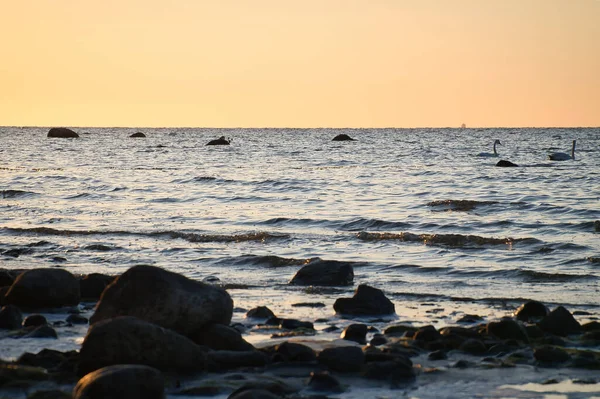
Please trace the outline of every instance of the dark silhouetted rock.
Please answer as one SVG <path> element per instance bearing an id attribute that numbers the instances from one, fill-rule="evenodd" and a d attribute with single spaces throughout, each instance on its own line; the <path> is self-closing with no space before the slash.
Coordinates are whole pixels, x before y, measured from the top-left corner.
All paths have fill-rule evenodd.
<path id="1" fill-rule="evenodd" d="M 271 318 L 276 316 L 275 315 L 268 307 L 264 306 L 259 306 L 257 307 L 252 309 L 247 312 L 246 315 L 247 318 L 266 319 L 267 319 Z"/>
<path id="2" fill-rule="evenodd" d="M 332 393 L 340 393 L 344 391 L 339 381 L 327 372 L 311 372 L 307 384 L 309 390 L 317 392 Z"/>
<path id="3" fill-rule="evenodd" d="M 524 327 L 521 324 L 514 320 L 509 318 L 503 318 L 502 320 L 489 322 L 486 327 L 487 334 L 502 339 L 513 339 L 524 342 L 529 343 L 529 338 Z"/>
<path id="4" fill-rule="evenodd" d="M 474 355 L 482 355 L 486 353 L 487 349 L 486 345 L 480 340 L 476 339 L 467 339 L 460 345 L 458 349 L 463 352 L 468 353 Z"/>
<path id="5" fill-rule="evenodd" d="M 0 269 L 0 287 L 8 286 L 12 285 L 15 279 L 13 272 L 8 270 Z"/>
<path id="6" fill-rule="evenodd" d="M 545 346 L 534 349 L 534 358 L 540 362 L 549 363 L 560 363 L 568 361 L 570 359 L 570 355 L 562 349 L 556 347 L 550 346 Z"/>
<path id="7" fill-rule="evenodd" d="M 88 324 L 88 322 L 89 322 L 87 318 L 78 314 L 72 314 L 68 316 L 66 320 L 67 323 L 76 324 Z"/>
<path id="8" fill-rule="evenodd" d="M 408 334 L 408 335 L 412 337 L 414 333 L 418 330 L 418 328 L 410 325 L 397 324 L 399 325 L 394 325 L 387 327 L 384 331 L 384 335 L 388 336 L 397 337 L 402 337 Z"/>
<path id="9" fill-rule="evenodd" d="M 164 378 L 161 372 L 151 367 L 140 365 L 113 365 L 115 366 L 104 367 L 89 374 L 80 379 L 73 391 L 73 399 L 98 399 L 102 398 L 119 399 L 162 399 L 165 397 L 164 390 Z"/>
<path id="10" fill-rule="evenodd" d="M 79 136 L 77 133 L 70 129 L 66 128 L 51 128 L 48 133 L 46 137 L 61 138 L 78 138 Z"/>
<path id="11" fill-rule="evenodd" d="M 62 352 L 49 349 L 44 349 L 35 354 L 26 352 L 19 357 L 16 362 L 17 364 L 35 367 L 40 367 L 52 371 L 58 371 L 68 369 L 74 370 L 74 365 L 78 360 L 79 355 L 77 351 Z"/>
<path id="12" fill-rule="evenodd" d="M 356 324 L 351 324 L 344 329 L 340 337 L 345 340 L 353 341 L 363 345 L 366 344 L 366 336 L 368 328 L 365 324 L 355 323 Z"/>
<path id="13" fill-rule="evenodd" d="M 247 351 L 243 352 L 237 351 L 232 351 L 220 350 L 218 351 L 211 351 L 207 353 L 207 365 L 208 371 L 221 372 L 238 368 L 246 368 L 265 367 L 269 362 L 269 356 L 259 351 Z"/>
<path id="14" fill-rule="evenodd" d="M 317 259 L 303 266 L 295 275 L 290 282 L 290 284 L 308 286 L 344 286 L 353 284 L 354 273 L 351 264 L 345 262 Z"/>
<path id="15" fill-rule="evenodd" d="M 290 342 L 283 342 L 275 347 L 275 354 L 274 359 L 275 361 L 298 362 L 308 362 L 316 360 L 316 354 L 314 350 L 308 346 L 302 344 Z"/>
<path id="16" fill-rule="evenodd" d="M 105 289 L 93 315 L 90 320 L 90 324 L 122 315 L 133 316 L 175 331 L 188 337 L 192 337 L 211 324 L 221 324 L 228 325 L 231 320 L 233 309 L 233 301 L 226 291 L 218 287 L 191 280 L 181 275 L 153 266 L 135 266 L 126 271 Z"/>
<path id="17" fill-rule="evenodd" d="M 23 320 L 22 314 L 19 308 L 13 305 L 5 305 L 0 310 L 0 329 L 8 329 L 10 330 L 19 329 Z"/>
<path id="18" fill-rule="evenodd" d="M 521 321 L 528 322 L 539 319 L 543 318 L 549 314 L 549 310 L 543 303 L 536 301 L 528 301 L 520 306 L 515 312 L 515 317 Z"/>
<path id="19" fill-rule="evenodd" d="M 437 350 L 432 352 L 428 355 L 428 359 L 433 361 L 442 360 L 446 360 L 448 357 L 447 352 L 444 350 Z"/>
<path id="20" fill-rule="evenodd" d="M 301 328 L 308 329 L 314 329 L 314 326 L 312 322 L 302 321 L 295 319 L 280 319 L 279 327 L 283 329 L 293 330 Z"/>
<path id="21" fill-rule="evenodd" d="M 81 347 L 80 353 L 79 376 L 104 367 L 117 364 L 141 364 L 153 367 L 163 371 L 202 371 L 206 366 L 206 355 L 207 349 L 196 344 L 188 338 L 175 332 L 133 317 L 116 317 L 91 325 Z"/>
<path id="22" fill-rule="evenodd" d="M 388 341 L 386 337 L 382 334 L 378 333 L 379 334 L 374 334 L 373 338 L 369 341 L 369 345 L 374 346 L 380 346 L 386 344 Z"/>
<path id="23" fill-rule="evenodd" d="M 327 348 L 323 350 L 318 354 L 317 359 L 319 363 L 327 367 L 332 371 L 349 372 L 359 371 L 365 362 L 365 355 L 360 347 L 350 346 L 339 347 Z"/>
<path id="24" fill-rule="evenodd" d="M 203 345 L 215 350 L 242 351 L 250 351 L 255 350 L 254 346 L 244 340 L 240 332 L 233 328 L 228 326 L 218 324 L 214 324 L 207 327 L 189 337 L 191 339 L 199 345 Z"/>
<path id="25" fill-rule="evenodd" d="M 518 167 L 518 165 L 514 163 L 507 160 L 501 160 L 497 162 L 496 167 Z"/>
<path id="26" fill-rule="evenodd" d="M 340 135 L 336 135 L 332 140 L 333 141 L 355 141 L 355 139 L 351 138 L 349 135 L 345 134 L 338 134 Z"/>
<path id="27" fill-rule="evenodd" d="M 414 341 L 427 342 L 438 341 L 441 337 L 440 331 L 437 331 L 435 327 L 430 325 L 419 328 L 416 332 L 413 337 Z"/>
<path id="28" fill-rule="evenodd" d="M 96 301 L 100 298 L 102 293 L 106 287 L 117 278 L 114 276 L 110 276 L 98 273 L 93 273 L 81 277 L 79 281 L 80 285 L 81 299 L 83 301 Z"/>
<path id="29" fill-rule="evenodd" d="M 371 362 L 367 363 L 362 373 L 364 377 L 376 380 L 384 380 L 388 381 L 394 385 L 398 383 L 402 383 L 414 379 L 415 375 L 410 359 L 401 357 L 397 357 L 395 360 Z"/>
<path id="30" fill-rule="evenodd" d="M 65 270 L 56 268 L 50 268 L 48 269 L 36 269 L 25 271 L 18 276 L 7 293 L 5 297 L 6 302 L 27 309 L 34 309 L 49 308 L 76 305 L 80 302 L 80 289 L 78 280 L 72 274 Z"/>
<path id="31" fill-rule="evenodd" d="M 214 146 L 212 145 L 230 145 L 231 140 L 230 139 L 226 139 L 225 136 L 221 136 L 219 139 L 215 139 L 210 141 L 205 145 L 209 146 L 208 145 Z"/>
<path id="32" fill-rule="evenodd" d="M 551 312 L 538 323 L 538 325 L 543 331 L 560 336 L 566 336 L 572 334 L 578 334 L 582 332 L 581 325 L 575 320 L 573 316 L 566 308 L 559 306 Z"/>
<path id="33" fill-rule="evenodd" d="M 53 338 L 57 340 L 58 336 L 56 332 L 51 326 L 47 325 L 41 325 L 36 328 L 24 336 L 24 338 Z"/>
<path id="34" fill-rule="evenodd" d="M 28 316 L 23 320 L 23 327 L 29 327 L 47 325 L 48 323 L 46 317 L 40 314 L 32 314 Z"/>
<path id="35" fill-rule="evenodd" d="M 359 285 L 352 298 L 340 298 L 336 300 L 333 307 L 338 314 L 351 315 L 387 315 L 395 313 L 395 306 L 384 294 L 381 290 L 365 285 Z"/>
<path id="36" fill-rule="evenodd" d="M 146 135 L 144 133 L 140 132 L 137 132 L 129 136 L 131 138 L 146 138 Z"/>

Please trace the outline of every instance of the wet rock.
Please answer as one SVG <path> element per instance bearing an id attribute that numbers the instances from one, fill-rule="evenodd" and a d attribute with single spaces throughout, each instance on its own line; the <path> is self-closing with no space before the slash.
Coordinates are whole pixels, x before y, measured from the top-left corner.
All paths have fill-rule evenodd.
<path id="1" fill-rule="evenodd" d="M 0 287 L 8 286 L 12 285 L 15 279 L 15 277 L 12 272 L 8 270 L 0 269 Z"/>
<path id="2" fill-rule="evenodd" d="M 189 337 L 193 336 L 211 324 L 221 324 L 228 325 L 231 320 L 233 309 L 233 301 L 227 292 L 220 288 L 189 279 L 181 275 L 153 266 L 135 266 L 126 271 L 105 289 L 93 315 L 90 320 L 91 324 L 118 316 L 126 315 L 136 317 L 172 330 Z"/>
<path id="3" fill-rule="evenodd" d="M 296 362 L 310 362 L 316 360 L 316 354 L 314 350 L 308 346 L 302 344 L 289 342 L 283 342 L 275 347 L 274 359 L 275 361 Z"/>
<path id="4" fill-rule="evenodd" d="M 477 323 L 484 320 L 483 319 L 481 316 L 475 315 L 467 314 L 463 316 L 458 320 L 457 319 L 457 323 Z"/>
<path id="5" fill-rule="evenodd" d="M 290 305 L 293 307 L 302 307 L 319 308 L 326 307 L 326 305 L 324 303 L 320 302 L 300 302 L 302 303 L 297 303 Z"/>
<path id="6" fill-rule="evenodd" d="M 190 337 L 197 344 L 206 346 L 214 350 L 245 351 L 251 351 L 255 350 L 254 346 L 244 340 L 240 332 L 233 328 L 228 326 L 218 324 L 214 324 L 205 328 L 201 331 Z"/>
<path id="7" fill-rule="evenodd" d="M 26 399 L 70 399 L 72 398 L 71 394 L 60 390 L 39 390 L 41 391 L 36 391 L 28 395 Z"/>
<path id="8" fill-rule="evenodd" d="M 82 276 L 79 281 L 80 285 L 81 299 L 83 301 L 96 301 L 100 298 L 102 293 L 107 286 L 115 280 L 116 276 L 110 276 L 98 273 L 93 273 L 88 275 Z"/>
<path id="9" fill-rule="evenodd" d="M 341 334 L 341 339 L 348 340 L 356 342 L 360 344 L 366 344 L 366 336 L 368 327 L 364 324 L 355 323 L 357 324 L 352 324 L 346 327 Z"/>
<path id="10" fill-rule="evenodd" d="M 409 359 L 397 359 L 392 361 L 372 362 L 366 364 L 363 371 L 363 376 L 369 379 L 382 380 L 388 380 L 394 385 L 398 383 L 409 381 L 415 378 L 415 374 L 412 365 Z"/>
<path id="11" fill-rule="evenodd" d="M 40 367 L 52 372 L 61 371 L 75 371 L 75 365 L 79 358 L 79 353 L 76 351 L 61 352 L 56 350 L 48 349 L 44 349 L 35 354 L 27 352 L 21 355 L 16 361 L 17 364 L 22 365 L 36 367 Z"/>
<path id="12" fill-rule="evenodd" d="M 0 329 L 8 329 L 10 330 L 19 329 L 23 320 L 22 314 L 19 308 L 13 305 L 5 305 L 0 310 Z"/>
<path id="13" fill-rule="evenodd" d="M 59 138 L 78 138 L 79 136 L 77 133 L 72 130 L 67 128 L 60 127 L 58 128 L 51 128 L 48 133 L 46 137 Z"/>
<path id="14" fill-rule="evenodd" d="M 468 339 L 462 343 L 459 347 L 460 351 L 474 355 L 482 355 L 486 353 L 487 349 L 486 345 L 480 340 L 476 339 Z"/>
<path id="15" fill-rule="evenodd" d="M 359 371 L 365 362 L 365 356 L 361 348 L 353 346 L 346 346 L 340 347 L 327 348 L 323 350 L 318 354 L 317 359 L 319 363 L 334 371 L 347 372 Z"/>
<path id="16" fill-rule="evenodd" d="M 415 333 L 413 339 L 418 342 L 432 342 L 440 340 L 441 334 L 436 330 L 434 326 L 430 325 L 418 329 Z"/>
<path id="17" fill-rule="evenodd" d="M 594 231 L 596 232 L 600 232 L 600 220 L 596 220 L 595 222 L 594 220 Z"/>
<path id="18" fill-rule="evenodd" d="M 23 338 L 53 338 L 57 340 L 58 336 L 56 332 L 53 328 L 48 325 L 41 325 L 36 328 L 32 331 L 25 335 Z"/>
<path id="19" fill-rule="evenodd" d="M 447 353 L 446 351 L 442 350 L 432 351 L 428 356 L 428 359 L 431 360 L 435 361 L 438 360 L 445 360 L 448 358 Z"/>
<path id="20" fill-rule="evenodd" d="M 354 276 L 353 268 L 350 263 L 337 261 L 316 259 L 302 267 L 295 275 L 289 283 L 293 285 L 310 286 L 343 286 L 352 285 Z"/>
<path id="21" fill-rule="evenodd" d="M 371 340 L 370 339 L 369 345 L 374 346 L 378 346 L 385 345 L 388 341 L 386 337 L 382 334 L 375 334 Z"/>
<path id="22" fill-rule="evenodd" d="M 269 357 L 264 353 L 257 351 L 248 351 L 244 352 L 219 350 L 220 351 L 211 351 L 207 353 L 207 367 L 209 371 L 221 372 L 223 371 L 245 367 L 263 367 L 269 363 Z"/>
<path id="23" fill-rule="evenodd" d="M 545 305 L 540 302 L 536 301 L 529 301 L 521 305 L 516 311 L 514 315 L 518 320 L 526 322 L 534 321 L 543 318 L 549 314 L 549 309 Z"/>
<path id="24" fill-rule="evenodd" d="M 564 350 L 557 347 L 549 346 L 544 346 L 535 349 L 533 354 L 535 359 L 538 361 L 546 363 L 563 363 L 569 360 L 570 358 L 569 354 Z"/>
<path id="25" fill-rule="evenodd" d="M 395 306 L 384 294 L 381 290 L 365 285 L 359 285 L 352 298 L 340 298 L 336 300 L 333 307 L 338 314 L 351 315 L 389 315 L 395 313 Z"/>
<path id="26" fill-rule="evenodd" d="M 10 288 L 5 297 L 6 302 L 27 309 L 37 309 L 77 305 L 80 300 L 80 293 L 79 282 L 72 274 L 65 270 L 54 268 L 48 269 L 34 269 L 23 272 L 16 279 Z"/>
<path id="27" fill-rule="evenodd" d="M 23 323 L 23 327 L 27 327 L 40 326 L 48 324 L 46 317 L 40 314 L 31 314 L 24 319 Z"/>
<path id="28" fill-rule="evenodd" d="M 545 333 L 536 325 L 525 325 L 525 330 L 527 334 L 530 339 L 538 339 L 544 336 Z"/>
<path id="29" fill-rule="evenodd" d="M 258 307 L 251 309 L 246 313 L 246 317 L 248 318 L 263 319 L 268 319 L 274 317 L 275 317 L 275 315 L 268 307 L 264 306 L 258 306 Z"/>
<path id="30" fill-rule="evenodd" d="M 314 330 L 314 326 L 312 322 L 302 321 L 294 319 L 280 319 L 280 322 L 279 327 L 283 329 L 295 330 L 296 329 L 305 329 Z"/>
<path id="31" fill-rule="evenodd" d="M 578 334 L 582 332 L 581 325 L 576 321 L 572 315 L 566 308 L 559 306 L 551 312 L 538 323 L 538 325 L 543 331 L 560 336 L 566 336 L 572 334 Z"/>
<path id="32" fill-rule="evenodd" d="M 164 378 L 159 370 L 147 366 L 137 365 L 125 365 L 121 364 L 102 368 L 87 375 L 80 379 L 73 391 L 73 399 L 97 399 L 101 398 L 122 399 L 162 399 L 165 397 L 164 390 Z"/>
<path id="33" fill-rule="evenodd" d="M 498 321 L 494 321 L 490 322 L 486 325 L 486 333 L 495 337 L 502 339 L 513 339 L 529 343 L 529 338 L 524 328 L 521 324 L 514 320 L 509 318 L 503 318 Z"/>
<path id="34" fill-rule="evenodd" d="M 147 136 L 142 132 L 137 132 L 129 136 L 131 138 L 146 138 Z"/>
<path id="35" fill-rule="evenodd" d="M 0 364 L 0 388 L 6 388 L 10 384 L 20 381 L 44 381 L 49 379 L 49 374 L 44 368 L 26 366 L 13 364 Z"/>
<path id="36" fill-rule="evenodd" d="M 81 347 L 78 374 L 82 375 L 100 368 L 117 364 L 141 364 L 153 367 L 163 371 L 199 371 L 205 369 L 207 349 L 196 344 L 186 337 L 175 332 L 133 317 L 124 316 L 98 322 L 91 325 Z"/>
<path id="37" fill-rule="evenodd" d="M 311 372 L 310 376 L 307 382 L 307 386 L 309 390 L 318 392 L 331 393 L 341 393 L 345 391 L 338 380 L 325 371 L 326 372 Z"/>
<path id="38" fill-rule="evenodd" d="M 518 165 L 510 161 L 506 160 L 501 160 L 497 162 L 496 167 L 518 167 Z"/>
<path id="39" fill-rule="evenodd" d="M 340 135 L 336 135 L 332 140 L 333 141 L 355 141 L 355 139 L 351 138 L 349 135 L 345 134 L 338 134 Z"/>
<path id="40" fill-rule="evenodd" d="M 600 331 L 600 323 L 597 321 L 593 321 L 582 325 L 581 327 L 583 332 Z"/>
<path id="41" fill-rule="evenodd" d="M 407 325 L 394 325 L 387 327 L 384 331 L 384 335 L 388 336 L 397 337 L 402 337 L 407 335 L 412 337 L 414 334 L 418 329 L 418 328 L 413 326 Z"/>
<path id="42" fill-rule="evenodd" d="M 207 146 L 220 145 L 230 145 L 230 139 L 226 139 L 225 136 L 221 136 L 221 137 L 217 139 L 211 140 L 206 144 Z"/>
<path id="43" fill-rule="evenodd" d="M 88 324 L 88 320 L 87 318 L 77 314 L 72 314 L 68 316 L 66 320 L 67 323 L 76 324 Z"/>

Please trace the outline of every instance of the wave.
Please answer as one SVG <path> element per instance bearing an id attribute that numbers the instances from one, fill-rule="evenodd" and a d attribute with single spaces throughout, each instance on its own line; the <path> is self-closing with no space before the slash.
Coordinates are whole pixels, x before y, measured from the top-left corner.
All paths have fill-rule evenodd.
<path id="1" fill-rule="evenodd" d="M 339 228 L 342 230 L 351 231 L 363 230 L 368 229 L 400 229 L 407 228 L 413 226 L 409 223 L 401 222 L 394 222 L 377 219 L 370 219 L 361 218 L 354 220 L 341 224 Z"/>
<path id="2" fill-rule="evenodd" d="M 476 208 L 481 206 L 493 204 L 497 204 L 497 201 L 486 201 L 464 200 L 440 200 L 432 201 L 426 204 L 427 206 L 432 207 L 443 208 L 433 210 L 437 212 L 454 211 L 461 211 L 465 212 L 470 211 Z"/>
<path id="3" fill-rule="evenodd" d="M 449 267 L 427 267 L 411 264 L 401 264 L 387 267 L 383 270 L 395 270 L 399 269 L 411 272 L 422 273 L 427 273 L 446 272 L 453 269 Z"/>
<path id="4" fill-rule="evenodd" d="M 10 190 L 0 190 L 0 198 L 10 199 L 15 198 L 21 198 L 33 196 L 38 194 L 34 192 L 27 191 L 21 190 L 14 190 L 8 189 Z"/>
<path id="5" fill-rule="evenodd" d="M 183 239 L 187 241 L 196 243 L 213 242 L 234 242 L 257 241 L 265 241 L 273 239 L 278 239 L 289 238 L 288 234 L 273 234 L 265 232 L 258 232 L 228 235 L 191 233 L 176 231 L 135 232 L 134 231 L 114 230 L 100 231 L 102 230 L 71 230 L 55 229 L 46 227 L 26 228 L 19 228 L 1 227 L 0 231 L 6 231 L 16 233 L 44 235 L 63 236 L 88 236 L 99 235 L 104 236 L 125 235 L 142 236 L 154 238 L 159 237 L 167 237 L 173 239 Z"/>
<path id="6" fill-rule="evenodd" d="M 223 264 L 233 266 L 247 265 L 256 266 L 261 266 L 269 268 L 274 268 L 292 266 L 300 266 L 308 263 L 311 259 L 306 259 L 286 258 L 273 255 L 266 255 L 262 256 L 258 255 L 244 255 L 237 257 L 230 257 L 221 259 L 216 262 L 218 264 Z"/>
<path id="7" fill-rule="evenodd" d="M 466 278 L 497 278 L 499 277 L 509 279 L 520 280 L 527 283 L 543 283 L 566 282 L 589 280 L 597 280 L 598 276 L 586 274 L 551 273 L 533 270 L 517 269 L 506 269 L 504 270 L 483 271 L 461 270 L 453 270 L 448 273 L 448 275 Z"/>
<path id="8" fill-rule="evenodd" d="M 395 240 L 405 242 L 419 242 L 428 245 L 437 245 L 453 247 L 464 247 L 472 245 L 480 246 L 491 245 L 506 245 L 510 246 L 518 242 L 535 243 L 540 241 L 533 238 L 501 238 L 485 237 L 473 235 L 451 234 L 416 234 L 408 232 L 394 233 L 382 233 L 361 231 L 356 236 L 359 240 L 368 241 Z"/>

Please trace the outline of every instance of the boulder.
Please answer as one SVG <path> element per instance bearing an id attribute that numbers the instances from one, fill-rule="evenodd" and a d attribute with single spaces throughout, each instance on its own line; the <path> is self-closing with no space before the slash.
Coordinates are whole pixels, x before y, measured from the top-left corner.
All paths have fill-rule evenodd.
<path id="1" fill-rule="evenodd" d="M 295 362 L 295 361 L 302 362 L 310 362 L 316 360 L 316 354 L 313 349 L 306 345 L 290 342 L 283 342 L 275 347 L 275 353 L 273 357 L 274 361 Z"/>
<path id="2" fill-rule="evenodd" d="M 5 305 L 0 310 L 0 329 L 11 329 L 9 330 L 19 329 L 23 320 L 22 314 L 19 308 L 13 305 Z"/>
<path id="3" fill-rule="evenodd" d="M 545 363 L 562 363 L 570 360 L 570 355 L 564 350 L 560 348 L 551 346 L 542 346 L 534 350 L 534 358 L 539 361 Z"/>
<path id="4" fill-rule="evenodd" d="M 207 348 L 199 346 L 189 339 L 175 332 L 133 317 L 124 316 L 98 322 L 91 326 L 82 344 L 80 352 L 79 375 L 83 375 L 103 367 L 119 364 L 141 364 L 153 367 L 163 371 L 200 371 L 205 369 Z"/>
<path id="5" fill-rule="evenodd" d="M 47 325 L 42 325 L 37 327 L 23 337 L 24 338 L 52 338 L 57 339 L 58 337 L 57 333 L 51 326 Z"/>
<path id="6" fill-rule="evenodd" d="M 96 301 L 100 298 L 102 293 L 107 286 L 115 280 L 116 276 L 110 276 L 98 273 L 91 273 L 91 274 L 80 277 L 79 282 L 80 286 L 81 298 L 82 301 Z"/>
<path id="7" fill-rule="evenodd" d="M 333 371 L 346 372 L 351 372 L 360 371 L 365 361 L 365 355 L 360 347 L 352 346 L 344 346 L 338 347 L 326 348 L 319 353 L 317 357 L 318 362 Z"/>
<path id="8" fill-rule="evenodd" d="M 340 338 L 356 342 L 362 345 L 366 344 L 366 337 L 368 328 L 367 325 L 360 323 L 354 323 L 356 324 L 351 324 L 345 328 L 341 334 Z"/>
<path id="9" fill-rule="evenodd" d="M 518 165 L 514 163 L 507 160 L 501 160 L 497 162 L 496 167 L 518 167 Z"/>
<path id="10" fill-rule="evenodd" d="M 502 320 L 489 322 L 486 326 L 486 333 L 495 337 L 502 339 L 512 339 L 529 343 L 529 338 L 525 329 L 520 323 L 512 319 L 508 318 L 503 318 Z"/>
<path id="11" fill-rule="evenodd" d="M 293 285 L 311 286 L 345 286 L 353 284 L 354 272 L 350 263 L 337 261 L 316 259 L 302 267 L 295 275 L 289 283 Z"/>
<path id="12" fill-rule="evenodd" d="M 204 328 L 213 324 L 221 324 L 228 325 L 231 320 L 233 309 L 233 301 L 226 291 L 218 287 L 191 280 L 181 275 L 153 266 L 135 266 L 126 271 L 105 289 L 94 314 L 90 319 L 91 324 L 118 316 L 133 316 L 175 331 L 188 337 L 192 337 L 201 332 Z"/>
<path id="13" fill-rule="evenodd" d="M 240 332 L 231 327 L 219 324 L 215 324 L 209 326 L 190 337 L 197 344 L 206 346 L 214 350 L 241 351 L 251 351 L 255 350 L 254 346 L 244 340 Z"/>
<path id="14" fill-rule="evenodd" d="M 537 301 L 528 301 L 521 305 L 515 312 L 515 316 L 519 321 L 529 322 L 533 320 L 540 319 L 548 315 L 550 310 L 542 303 Z"/>
<path id="15" fill-rule="evenodd" d="M 246 317 L 248 318 L 263 319 L 269 319 L 273 317 L 275 317 L 275 315 L 268 307 L 264 306 L 258 306 L 258 307 L 251 309 L 246 313 Z"/>
<path id="16" fill-rule="evenodd" d="M 349 135 L 345 134 L 338 134 L 340 135 L 336 135 L 332 140 L 333 141 L 355 141 L 355 139 L 351 138 Z"/>
<path id="17" fill-rule="evenodd" d="M 61 127 L 59 128 L 51 128 L 48 133 L 46 137 L 59 138 L 78 138 L 79 136 L 77 133 L 70 129 Z"/>
<path id="18" fill-rule="evenodd" d="M 206 145 L 208 146 L 209 144 L 210 146 L 217 145 L 230 145 L 230 139 L 226 139 L 225 136 L 221 136 L 220 138 L 209 141 Z"/>
<path id="19" fill-rule="evenodd" d="M 32 314 L 28 316 L 23 320 L 23 327 L 31 327 L 35 326 L 36 327 L 49 324 L 48 323 L 46 317 L 40 314 Z"/>
<path id="20" fill-rule="evenodd" d="M 129 136 L 131 138 L 146 138 L 146 135 L 144 133 L 140 132 L 137 132 Z"/>
<path id="21" fill-rule="evenodd" d="M 365 285 L 359 285 L 352 298 L 340 298 L 336 300 L 333 306 L 335 311 L 339 314 L 352 315 L 389 315 L 395 313 L 395 306 L 384 294 L 381 290 Z"/>
<path id="22" fill-rule="evenodd" d="M 50 268 L 48 269 L 34 269 L 23 272 L 16 279 L 8 291 L 5 296 L 5 301 L 10 304 L 13 304 L 22 308 L 31 309 L 49 308 L 76 305 L 80 302 L 80 289 L 78 280 L 72 274 L 65 270 L 56 268 Z"/>
<path id="23" fill-rule="evenodd" d="M 324 371 L 325 372 L 311 372 L 308 380 L 306 384 L 309 390 L 318 392 L 335 393 L 340 393 L 345 392 L 341 384 L 335 377 L 331 376 L 328 372 Z"/>
<path id="24" fill-rule="evenodd" d="M 543 331 L 560 336 L 566 336 L 572 334 L 578 334 L 582 332 L 581 325 L 576 321 L 571 313 L 565 308 L 560 306 L 551 312 L 538 323 L 538 325 Z"/>
<path id="25" fill-rule="evenodd" d="M 140 365 L 126 365 L 121 364 L 102 368 L 91 373 L 81 378 L 75 387 L 73 393 L 73 399 L 98 399 L 102 398 L 121 399 L 161 399 L 165 398 L 164 389 L 165 382 L 161 372 L 151 367 Z"/>

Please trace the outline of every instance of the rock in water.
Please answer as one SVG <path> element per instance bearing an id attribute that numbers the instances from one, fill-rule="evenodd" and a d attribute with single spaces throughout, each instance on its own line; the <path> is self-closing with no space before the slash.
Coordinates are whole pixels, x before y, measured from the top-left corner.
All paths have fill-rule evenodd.
<path id="1" fill-rule="evenodd" d="M 176 371 L 183 372 L 204 370 L 206 366 L 206 353 L 208 349 L 196 344 L 186 337 L 175 332 L 133 317 L 125 316 L 98 322 L 90 327 L 81 347 L 78 374 L 83 375 L 103 367 L 119 364 L 140 364 L 150 366 L 163 371 Z"/>
<path id="2" fill-rule="evenodd" d="M 514 163 L 507 160 L 501 160 L 497 162 L 496 167 L 518 167 L 518 165 Z"/>
<path id="3" fill-rule="evenodd" d="M 146 138 L 146 135 L 144 133 L 140 132 L 137 132 L 129 136 L 131 138 Z"/>
<path id="4" fill-rule="evenodd" d="M 63 138 L 78 138 L 79 136 L 77 133 L 70 129 L 60 127 L 62 128 L 51 128 L 48 133 L 46 137 Z"/>
<path id="5" fill-rule="evenodd" d="M 355 141 L 355 139 L 351 138 L 349 135 L 345 134 L 338 134 L 340 135 L 336 135 L 332 140 L 333 141 Z"/>
<path id="6" fill-rule="evenodd" d="M 104 275 L 99 273 L 93 273 L 81 277 L 79 281 L 80 284 L 81 298 L 84 302 L 85 300 L 92 301 L 96 301 L 100 299 L 101 295 L 104 290 L 109 284 L 115 280 L 115 277 L 113 276 Z"/>
<path id="7" fill-rule="evenodd" d="M 225 136 L 221 136 L 219 139 L 215 139 L 208 142 L 206 145 L 230 145 L 230 140 L 226 139 Z"/>
<path id="8" fill-rule="evenodd" d="M 8 305 L 0 308 L 0 329 L 11 329 L 9 330 L 19 329 L 23 320 L 22 314 L 19 308 L 13 305 Z"/>
<path id="9" fill-rule="evenodd" d="M 138 365 L 116 365 L 103 368 L 91 373 L 80 379 L 73 391 L 73 399 L 94 399 L 98 398 L 125 399 L 164 399 L 164 379 L 161 372 L 151 367 Z"/>
<path id="10" fill-rule="evenodd" d="M 318 259 L 309 263 L 301 268 L 291 280 L 289 284 L 307 286 L 311 285 L 316 286 L 343 286 L 352 285 L 354 275 L 352 266 L 346 262 L 322 260 Z"/>
<path id="11" fill-rule="evenodd" d="M 80 288 L 78 279 L 67 271 L 62 269 L 53 268 L 51 269 L 35 269 L 26 271 L 19 275 L 10 288 L 5 297 L 6 303 L 13 304 L 22 308 L 31 309 L 37 309 L 77 305 L 80 300 Z"/>
<path id="12" fill-rule="evenodd" d="M 135 266 L 126 271 L 105 289 L 94 313 L 90 320 L 91 324 L 118 316 L 132 316 L 175 331 L 188 337 L 193 337 L 205 327 L 214 324 L 221 324 L 228 325 L 231 320 L 233 309 L 233 301 L 227 292 L 220 288 L 189 279 L 184 276 L 153 266 Z"/>
<path id="13" fill-rule="evenodd" d="M 334 305 L 334 309 L 338 314 L 355 315 L 387 315 L 395 313 L 395 306 L 384 294 L 381 290 L 365 285 L 359 285 L 352 298 L 340 298 L 335 301 Z"/>
<path id="14" fill-rule="evenodd" d="M 514 315 L 518 320 L 528 322 L 535 319 L 541 319 L 549 314 L 549 310 L 543 303 L 536 301 L 528 301 L 523 304 L 516 310 Z"/>
<path id="15" fill-rule="evenodd" d="M 566 336 L 572 334 L 577 334 L 582 332 L 581 325 L 576 321 L 571 313 L 567 309 L 562 306 L 559 306 L 547 315 L 538 325 L 543 331 L 560 336 Z"/>

